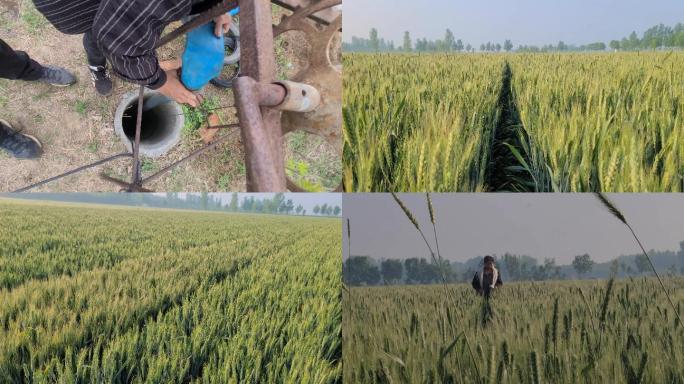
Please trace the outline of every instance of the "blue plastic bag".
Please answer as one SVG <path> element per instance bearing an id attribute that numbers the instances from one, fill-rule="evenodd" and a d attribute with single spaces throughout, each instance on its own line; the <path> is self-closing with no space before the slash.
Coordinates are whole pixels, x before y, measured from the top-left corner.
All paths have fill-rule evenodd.
<path id="1" fill-rule="evenodd" d="M 182 59 L 181 81 L 189 90 L 196 91 L 202 88 L 213 78 L 219 76 L 223 67 L 225 52 L 223 35 L 216 37 L 214 33 L 215 23 L 211 22 L 189 32 L 186 39 L 186 44 Z"/>

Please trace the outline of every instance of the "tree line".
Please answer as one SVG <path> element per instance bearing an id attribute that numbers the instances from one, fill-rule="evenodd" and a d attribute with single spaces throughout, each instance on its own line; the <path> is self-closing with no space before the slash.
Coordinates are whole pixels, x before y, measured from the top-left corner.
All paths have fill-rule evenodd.
<path id="1" fill-rule="evenodd" d="M 636 31 L 621 39 L 613 40 L 608 43 L 598 42 L 582 45 L 575 45 L 560 41 L 556 44 L 549 44 L 541 46 L 533 45 L 519 45 L 515 48 L 513 42 L 507 39 L 502 42 L 489 42 L 479 45 L 479 52 L 553 52 L 576 51 L 605 51 L 609 49 L 619 51 L 651 50 L 676 48 L 684 50 L 684 24 L 679 23 L 672 27 L 662 24 L 649 28 L 639 37 Z M 478 51 L 476 47 L 457 38 L 450 29 L 446 29 L 443 39 L 431 40 L 424 38 L 413 40 L 409 31 L 405 31 L 401 45 L 395 45 L 394 41 L 381 38 L 376 28 L 371 28 L 368 38 L 352 37 L 351 42 L 343 42 L 343 50 L 347 52 L 472 52 Z"/>
<path id="2" fill-rule="evenodd" d="M 226 203 L 220 198 L 220 194 L 211 194 L 206 192 L 198 193 L 179 193 L 169 192 L 164 195 L 154 194 L 143 194 L 101 193 L 97 194 L 83 193 L 62 193 L 40 194 L 42 193 L 11 195 L 15 198 L 60 201 L 83 203 L 149 207 L 188 210 L 218 211 L 252 213 L 302 215 L 339 216 L 342 212 L 342 208 L 338 205 L 325 203 L 315 205 L 310 213 L 302 204 L 297 204 L 291 199 L 287 199 L 284 193 L 276 193 L 272 198 L 260 197 L 261 195 L 243 194 L 241 201 L 239 193 L 232 193 L 230 202 Z"/>
<path id="3" fill-rule="evenodd" d="M 432 284 L 441 282 L 442 276 L 450 283 L 468 283 L 482 268 L 482 257 L 475 257 L 463 263 L 444 260 L 441 268 L 431 260 L 425 258 L 391 259 L 377 260 L 369 256 L 352 256 L 343 262 L 343 274 L 345 283 L 352 286 L 365 286 L 407 284 Z M 570 265 L 557 265 L 555 259 L 547 258 L 540 262 L 536 259 L 526 255 L 516 255 L 507 253 L 501 256 L 494 256 L 497 266 L 505 281 L 534 281 L 557 280 L 575 278 L 622 276 L 643 276 L 651 271 L 648 258 L 642 254 L 622 256 L 606 263 L 596 263 L 589 254 L 576 255 Z M 649 251 L 657 269 L 672 275 L 684 274 L 684 241 L 681 241 L 679 252 L 667 251 Z"/>
<path id="4" fill-rule="evenodd" d="M 265 198 L 259 199 L 253 195 L 249 196 L 244 196 L 240 203 L 238 193 L 232 193 L 230 203 L 223 207 L 232 212 L 255 213 L 282 214 L 310 215 L 331 216 L 339 216 L 342 211 L 340 206 L 324 203 L 315 205 L 312 212 L 309 212 L 300 204 L 295 205 L 292 199 L 287 199 L 283 193 L 276 193 L 272 199 Z"/>

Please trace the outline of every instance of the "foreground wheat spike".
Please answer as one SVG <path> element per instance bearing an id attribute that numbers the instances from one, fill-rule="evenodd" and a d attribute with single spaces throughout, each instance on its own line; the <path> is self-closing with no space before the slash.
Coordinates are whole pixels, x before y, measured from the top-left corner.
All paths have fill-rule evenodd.
<path id="1" fill-rule="evenodd" d="M 411 212 L 395 193 L 391 193 L 394 199 L 403 211 L 409 220 L 411 221 L 418 231 L 423 239 L 431 255 L 433 261 L 438 265 L 443 285 L 447 295 L 452 297 L 453 302 L 457 302 L 456 298 L 452 296 L 442 270 L 442 264 L 436 261 L 435 254 L 425 236 L 413 214 Z M 478 377 L 481 377 L 480 372 L 467 336 L 463 330 L 462 332 L 463 336 L 476 370 Z M 433 224 L 433 229 L 435 224 L 431 201 L 428 194 L 428 202 L 431 220 Z M 435 230 L 435 238 L 436 236 L 436 228 Z"/>
<path id="2" fill-rule="evenodd" d="M 677 318 L 679 324 L 681 325 L 682 322 L 677 309 L 672 300 L 667 290 L 650 257 L 646 251 L 640 240 L 631 226 L 619 209 L 602 193 L 597 193 L 596 196 L 605 207 L 619 220 L 626 225 L 629 230 L 641 249 L 644 255 L 647 259 L 665 294 Z"/>

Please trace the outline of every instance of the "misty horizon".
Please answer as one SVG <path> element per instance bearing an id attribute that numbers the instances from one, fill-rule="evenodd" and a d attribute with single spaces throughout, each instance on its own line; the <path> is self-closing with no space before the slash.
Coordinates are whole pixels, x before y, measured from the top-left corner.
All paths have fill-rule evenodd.
<path id="1" fill-rule="evenodd" d="M 488 42 L 501 43 L 505 40 L 511 40 L 515 46 L 556 44 L 560 41 L 573 45 L 582 45 L 621 39 L 634 32 L 640 35 L 649 28 L 661 24 L 671 26 L 684 21 L 684 3 L 671 0 L 658 0 L 647 4 L 634 0 L 621 1 L 609 0 L 590 1 L 580 0 L 567 3 L 548 2 L 540 0 L 523 0 L 514 4 L 500 0 L 494 0 L 486 3 L 438 0 L 426 4 L 404 1 L 376 0 L 370 8 L 367 3 L 356 0 L 348 0 L 344 2 L 343 39 L 346 43 L 353 37 L 367 38 L 371 28 L 376 28 L 381 38 L 394 41 L 395 45 L 402 45 L 404 31 L 409 31 L 413 40 L 425 38 L 432 40 L 442 39 L 447 28 L 453 32 L 456 38 L 477 47 Z"/>
<path id="2" fill-rule="evenodd" d="M 462 262 L 487 255 L 501 256 L 506 253 L 530 256 L 541 262 L 547 258 L 555 259 L 558 265 L 569 265 L 575 256 L 588 253 L 596 263 L 604 263 L 619 257 L 640 254 L 640 249 L 625 226 L 614 217 L 591 194 L 563 195 L 535 194 L 509 195 L 462 194 L 454 195 L 434 194 L 432 198 L 435 209 L 440 250 L 443 258 L 451 261 Z M 389 194 L 363 194 L 359 196 L 343 196 L 344 216 L 350 219 L 352 239 L 351 256 L 370 256 L 378 260 L 383 259 L 431 258 L 419 234 Z M 649 251 L 679 251 L 679 242 L 684 241 L 684 196 L 671 194 L 618 194 L 609 196 L 623 212 Z M 424 194 L 400 194 L 399 196 L 414 214 L 434 249 L 434 239 Z M 345 229 L 343 243 L 345 260 L 349 255 L 347 234 Z"/>
<path id="3" fill-rule="evenodd" d="M 86 204 L 90 201 L 89 197 L 93 196 L 99 200 L 98 204 L 110 204 L 107 202 L 109 195 L 117 197 L 121 194 L 117 193 L 85 193 L 78 192 L 74 193 L 32 193 L 28 195 L 6 193 L 0 194 L 0 198 L 17 199 L 39 201 L 62 201 L 67 197 L 70 199 Z M 312 193 L 308 194 L 294 193 L 284 193 L 285 199 L 291 199 L 295 205 L 301 204 L 303 208 L 312 213 L 315 206 L 324 204 L 342 207 L 342 197 L 340 193 Z M 243 198 L 253 196 L 258 199 L 272 198 L 276 193 L 237 193 L 238 195 L 238 202 L 242 202 Z M 222 204 L 227 206 L 230 202 L 232 196 L 232 192 L 219 192 L 217 193 L 208 193 L 208 195 L 220 200 Z M 191 195 L 198 196 L 202 193 L 183 192 L 175 194 L 184 199 L 186 195 Z M 167 193 L 149 193 L 150 196 L 154 196 L 166 199 Z M 131 203 L 123 205 L 134 207 L 140 205 L 132 201 Z"/>

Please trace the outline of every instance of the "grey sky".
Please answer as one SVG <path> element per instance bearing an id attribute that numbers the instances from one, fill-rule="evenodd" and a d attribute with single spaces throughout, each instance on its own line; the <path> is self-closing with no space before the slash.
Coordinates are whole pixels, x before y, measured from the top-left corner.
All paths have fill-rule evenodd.
<path id="1" fill-rule="evenodd" d="M 485 1 L 463 0 L 432 0 L 428 1 L 390 0 L 344 0 L 343 32 L 345 42 L 353 36 L 367 37 L 371 27 L 378 28 L 380 36 L 398 43 L 402 41 L 403 31 L 410 31 L 414 39 L 426 37 L 430 39 L 442 38 L 446 28 L 450 28 L 458 38 L 477 46 L 488 41 L 501 42 L 506 39 L 512 39 L 515 45 L 524 44 L 544 45 L 562 40 L 567 43 L 584 44 L 599 41 L 607 42 L 624 37 L 633 31 L 641 34 L 644 30 L 660 23 L 671 25 L 684 21 L 684 1 L 678 0 L 518 0 L 491 0 Z"/>
<path id="2" fill-rule="evenodd" d="M 434 194 L 433 204 L 437 212 L 437 228 L 442 256 L 451 260 L 464 261 L 472 257 L 488 254 L 502 254 L 507 251 L 517 254 L 526 254 L 541 260 L 548 257 L 555 258 L 558 263 L 568 265 L 577 254 L 589 253 L 595 261 L 604 262 L 623 254 L 634 254 L 640 251 L 625 226 L 608 213 L 592 194 Z M 421 237 L 389 194 L 344 194 L 344 216 L 350 219 L 352 234 L 352 254 L 386 258 L 429 257 Z M 618 194 L 609 196 L 628 219 L 648 250 L 678 250 L 680 241 L 684 240 L 684 194 Z M 433 236 L 424 194 L 399 194 L 402 199 L 417 218 L 432 242 Z M 348 257 L 346 227 L 344 233 L 344 256 Z"/>

